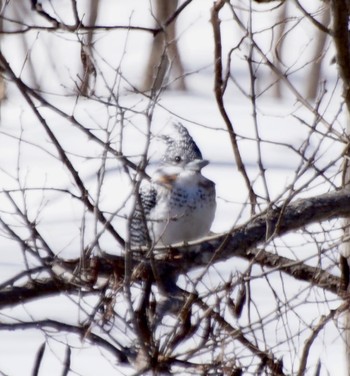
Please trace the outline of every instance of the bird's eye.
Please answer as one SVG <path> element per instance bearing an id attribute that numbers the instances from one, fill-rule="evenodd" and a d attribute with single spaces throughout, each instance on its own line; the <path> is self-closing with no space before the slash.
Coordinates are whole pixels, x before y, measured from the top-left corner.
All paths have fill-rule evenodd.
<path id="1" fill-rule="evenodd" d="M 178 163 L 181 161 L 181 157 L 179 156 L 175 156 L 174 160 L 177 164 Z"/>

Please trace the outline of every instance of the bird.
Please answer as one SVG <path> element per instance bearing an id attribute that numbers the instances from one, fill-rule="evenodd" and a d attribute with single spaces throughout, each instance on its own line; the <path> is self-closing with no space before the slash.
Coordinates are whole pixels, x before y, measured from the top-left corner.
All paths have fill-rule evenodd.
<path id="1" fill-rule="evenodd" d="M 185 243 L 205 237 L 209 232 L 216 212 L 216 198 L 215 183 L 202 175 L 201 170 L 210 163 L 203 158 L 201 152 L 186 128 L 181 124 L 176 125 L 177 132 L 176 136 L 161 136 L 167 146 L 163 156 L 161 166 L 155 171 L 150 182 L 142 183 L 136 199 L 136 204 L 131 218 L 129 232 L 129 239 L 131 247 L 150 246 L 168 246 L 178 243 Z"/>

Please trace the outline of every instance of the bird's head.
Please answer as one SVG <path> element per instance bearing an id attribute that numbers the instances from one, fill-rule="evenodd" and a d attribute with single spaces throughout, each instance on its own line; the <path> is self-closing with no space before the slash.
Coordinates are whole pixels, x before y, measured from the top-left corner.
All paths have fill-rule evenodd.
<path id="1" fill-rule="evenodd" d="M 190 162 L 196 160 L 203 160 L 202 155 L 198 147 L 192 138 L 187 130 L 181 123 L 176 126 L 177 131 L 177 135 L 175 137 L 165 136 L 162 137 L 165 141 L 167 145 L 162 161 L 164 165 L 183 166 L 187 165 Z"/>

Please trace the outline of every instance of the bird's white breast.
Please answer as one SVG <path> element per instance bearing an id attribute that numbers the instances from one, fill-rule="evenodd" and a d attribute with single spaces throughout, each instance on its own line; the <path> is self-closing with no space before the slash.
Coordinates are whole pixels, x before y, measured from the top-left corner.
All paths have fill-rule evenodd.
<path id="1" fill-rule="evenodd" d="M 214 218 L 216 206 L 215 197 L 215 187 L 214 183 L 204 177 L 199 173 L 185 172 L 176 176 L 168 176 L 161 181 L 160 179 L 156 182 L 158 194 L 157 197 L 157 204 L 150 214 L 148 224 L 150 237 L 155 244 L 163 244 L 167 245 L 182 242 L 186 242 L 198 239 L 208 234 Z"/>

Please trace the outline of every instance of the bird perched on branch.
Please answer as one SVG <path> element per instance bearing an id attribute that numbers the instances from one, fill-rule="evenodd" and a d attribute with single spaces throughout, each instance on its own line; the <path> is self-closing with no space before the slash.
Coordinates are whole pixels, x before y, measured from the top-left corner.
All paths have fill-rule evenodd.
<path id="1" fill-rule="evenodd" d="M 203 159 L 200 150 L 184 126 L 180 124 L 177 127 L 177 133 L 174 137 L 162 136 L 168 146 L 162 159 L 162 165 L 154 174 L 151 182 L 141 186 L 132 218 L 130 224 L 130 246 L 163 245 L 170 245 L 175 243 L 186 242 L 198 239 L 207 235 L 209 231 L 214 218 L 216 207 L 215 183 L 201 175 L 201 171 L 209 162 Z"/>

